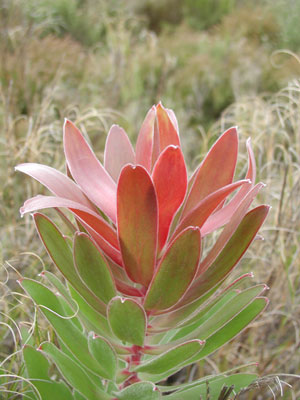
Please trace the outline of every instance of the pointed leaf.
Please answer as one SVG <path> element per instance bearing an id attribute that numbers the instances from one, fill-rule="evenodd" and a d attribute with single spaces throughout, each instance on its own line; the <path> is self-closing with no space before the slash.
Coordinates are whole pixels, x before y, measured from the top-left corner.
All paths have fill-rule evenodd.
<path id="1" fill-rule="evenodd" d="M 159 148 L 161 153 L 166 147 L 171 145 L 180 146 L 180 142 L 178 132 L 178 128 L 174 124 L 167 109 L 164 108 L 160 102 L 156 108 L 157 120 L 159 135 Z"/>
<path id="2" fill-rule="evenodd" d="M 116 295 L 116 289 L 112 275 L 108 265 L 102 254 L 89 237 L 89 236 L 83 233 L 77 233 L 74 238 L 74 259 L 76 268 L 81 279 L 93 293 L 97 297 L 106 304 Z"/>
<path id="3" fill-rule="evenodd" d="M 225 246 L 213 263 L 195 280 L 192 286 L 180 305 L 186 304 L 202 296 L 225 278 L 228 274 L 235 266 L 252 242 L 265 219 L 269 210 L 269 206 L 260 206 L 247 213 L 231 237 L 227 242 Z"/>
<path id="4" fill-rule="evenodd" d="M 110 129 L 106 140 L 104 156 L 104 166 L 107 171 L 114 180 L 116 182 L 117 182 L 122 168 L 128 163 L 135 164 L 135 154 L 132 146 L 128 137 L 126 133 L 122 128 L 117 125 L 113 125 Z"/>
<path id="5" fill-rule="evenodd" d="M 109 400 L 110 396 L 100 389 L 96 387 L 83 368 L 81 368 L 78 364 L 65 354 L 61 351 L 53 344 L 49 342 L 44 342 L 40 347 L 40 351 L 48 355 L 54 362 L 61 373 L 72 387 L 75 389 L 88 399 L 91 400 Z"/>
<path id="6" fill-rule="evenodd" d="M 48 361 L 42 353 L 30 346 L 26 345 L 23 349 L 23 355 L 27 371 L 28 377 L 33 385 L 35 386 L 43 400 L 51 400 L 54 398 L 60 398 L 66 400 L 72 400 L 73 397 L 71 392 L 64 382 L 56 382 L 50 379 L 48 372 L 50 366 Z"/>
<path id="7" fill-rule="evenodd" d="M 172 341 L 173 342 L 177 343 L 178 340 L 188 340 L 194 337 L 200 337 L 205 340 L 227 323 L 252 301 L 262 293 L 266 289 L 266 285 L 258 285 L 247 289 L 233 296 L 222 305 L 217 308 L 215 307 L 213 313 L 207 314 L 201 318 L 199 318 L 196 322 L 181 329 L 173 336 Z"/>
<path id="8" fill-rule="evenodd" d="M 114 350 L 108 341 L 101 337 L 91 333 L 88 338 L 88 343 L 89 351 L 96 361 L 97 360 L 102 369 L 102 376 L 107 379 L 114 380 L 116 375 L 117 365 L 117 359 L 116 354 Z"/>
<path id="9" fill-rule="evenodd" d="M 191 227 L 182 232 L 170 245 L 157 268 L 156 272 L 146 294 L 144 306 L 146 310 L 154 312 L 158 310 L 165 310 L 177 303 L 187 290 L 193 280 L 198 268 L 200 258 L 201 240 L 200 229 Z"/>
<path id="10" fill-rule="evenodd" d="M 200 353 L 204 346 L 204 342 L 200 340 L 192 340 L 190 341 L 179 345 L 164 353 L 159 356 L 146 361 L 137 366 L 131 369 L 132 371 L 145 373 L 152 374 L 160 374 L 175 368 L 179 368 L 183 363 L 187 362 L 190 358 L 195 356 Z"/>
<path id="11" fill-rule="evenodd" d="M 158 400 L 162 397 L 161 396 L 159 391 L 153 383 L 149 382 L 138 382 L 127 387 L 120 392 L 115 392 L 116 398 L 119 400 Z"/>
<path id="12" fill-rule="evenodd" d="M 267 307 L 268 301 L 266 298 L 256 298 L 236 316 L 223 327 L 211 336 L 206 340 L 206 344 L 204 348 L 200 354 L 192 358 L 192 362 L 196 362 L 206 357 L 215 351 L 226 343 L 232 339 L 238 334 L 245 328 Z"/>
<path id="13" fill-rule="evenodd" d="M 194 209 L 190 211 L 187 215 L 179 224 L 174 233 L 175 236 L 184 229 L 189 226 L 198 226 L 201 230 L 201 234 L 203 235 L 202 231 L 202 227 L 205 222 L 210 216 L 215 209 L 225 200 L 228 195 L 238 188 L 245 184 L 249 184 L 247 180 L 242 180 L 225 186 L 218 190 L 212 193 L 203 199 Z M 217 225 L 216 229 L 219 227 Z"/>
<path id="14" fill-rule="evenodd" d="M 100 375 L 101 371 L 98 364 L 89 353 L 88 348 L 87 339 L 83 333 L 73 324 L 71 316 L 66 315 L 59 301 L 53 292 L 52 292 L 46 287 L 38 282 L 28 279 L 23 279 L 21 285 L 34 301 L 51 324 L 59 337 L 65 345 L 75 357 L 77 359 L 88 369 L 94 373 Z"/>
<path id="15" fill-rule="evenodd" d="M 115 261 L 121 264 L 121 257 L 118 248 L 119 247 L 116 232 L 101 216 L 84 206 L 71 200 L 58 197 L 38 195 L 25 201 L 24 205 L 20 210 L 22 214 L 47 208 L 62 207 L 68 208 L 94 238 L 97 243 L 105 253 Z"/>
<path id="16" fill-rule="evenodd" d="M 21 164 L 16 167 L 15 166 L 15 170 L 22 172 L 32 177 L 42 184 L 47 188 L 54 194 L 59 197 L 65 198 L 76 202 L 90 209 L 95 210 L 95 209 L 91 202 L 87 198 L 76 183 L 62 173 L 50 167 L 41 164 L 31 163 L 24 163 L 26 164 Z"/>
<path id="17" fill-rule="evenodd" d="M 224 248 L 236 230 L 245 215 L 253 200 L 264 185 L 265 184 L 260 183 L 255 186 L 245 197 L 236 209 L 234 214 L 229 222 L 225 227 L 215 244 L 201 264 L 199 269 L 198 274 L 199 275 L 205 271 L 213 262 Z M 265 211 L 270 210 L 268 206 Z"/>
<path id="18" fill-rule="evenodd" d="M 180 147 L 169 146 L 161 153 L 154 167 L 152 176 L 156 191 L 158 203 L 159 217 L 159 236 L 158 234 L 159 249 L 161 249 L 165 243 L 168 235 L 170 224 L 175 213 L 183 201 L 185 196 L 187 185 L 187 173 L 184 159 Z"/>
<path id="19" fill-rule="evenodd" d="M 221 209 L 217 211 L 209 217 L 202 227 L 201 232 L 203 236 L 210 233 L 215 230 L 222 226 L 228 222 L 235 212 L 238 206 L 248 193 L 253 187 L 255 182 L 256 174 L 256 169 L 254 155 L 251 147 L 251 143 L 249 139 L 247 140 L 248 160 L 248 170 L 245 179 L 249 179 L 251 183 L 242 186 L 238 193 L 234 196 L 232 200 Z"/>
<path id="20" fill-rule="evenodd" d="M 109 337 L 111 333 L 107 320 L 107 318 L 97 312 L 92 306 L 88 304 L 85 300 L 73 287 L 69 285 L 69 289 L 72 297 L 74 301 L 78 304 L 78 315 L 80 319 L 89 330 L 93 330 L 99 335 L 106 336 L 104 337 Z"/>
<path id="21" fill-rule="evenodd" d="M 74 265 L 72 252 L 64 238 L 55 225 L 45 216 L 39 213 L 35 213 L 34 216 L 35 223 L 40 237 L 45 246 L 48 253 L 51 258 L 61 272 L 70 283 L 84 298 L 91 306 L 101 314 L 105 315 L 106 309 L 105 304 L 98 299 L 81 281 L 76 270 Z"/>
<path id="22" fill-rule="evenodd" d="M 192 210 L 200 201 L 210 194 L 214 192 L 222 187 L 231 183 L 233 178 L 237 160 L 238 144 L 238 137 L 236 127 L 228 129 L 225 133 L 224 132 L 210 150 L 200 166 L 195 177 L 183 211 L 182 217 L 186 216 L 188 212 Z"/>
<path id="23" fill-rule="evenodd" d="M 156 116 L 156 109 L 154 105 L 148 112 L 140 130 L 137 140 L 136 147 L 136 163 L 145 167 L 147 171 L 151 172 L 152 164 L 153 140 L 154 132 L 154 127 Z"/>
<path id="24" fill-rule="evenodd" d="M 127 165 L 123 169 L 120 176 L 118 185 L 117 194 L 118 230 L 121 252 L 125 269 L 130 279 L 147 287 L 152 278 L 155 263 L 157 243 L 157 223 L 158 217 L 156 193 L 151 178 L 147 172 L 143 167 Z"/>
<path id="25" fill-rule="evenodd" d="M 257 378 L 257 374 L 235 374 L 235 375 L 219 377 L 209 382 L 209 394 L 211 399 L 217 399 L 219 396 L 223 387 L 226 385 L 228 387 L 234 386 L 234 393 L 236 394 L 240 392 L 243 388 L 247 387 Z M 205 399 L 207 392 L 207 386 L 206 382 L 201 382 L 198 386 L 196 383 L 193 387 L 177 391 L 178 392 L 173 393 L 168 396 L 171 400 L 192 400 L 199 399 L 203 397 Z"/>
<path id="26" fill-rule="evenodd" d="M 116 221 L 116 187 L 115 183 L 99 161 L 81 133 L 70 121 L 66 120 L 64 127 L 64 146 L 66 159 L 71 173 L 74 179 L 89 199 L 95 204 L 114 222 Z"/>
<path id="27" fill-rule="evenodd" d="M 132 299 L 118 297 L 114 297 L 109 303 L 107 312 L 109 323 L 114 334 L 121 340 L 135 345 L 142 346 L 144 342 L 146 330 L 146 326 L 147 320 L 145 312 L 142 306 Z"/>
<path id="28" fill-rule="evenodd" d="M 96 243 L 105 254 L 108 257 L 114 262 L 120 266 L 122 262 L 121 254 L 119 250 L 119 245 L 118 240 L 116 244 L 117 236 L 116 231 L 103 220 L 99 220 L 99 218 L 96 218 L 92 215 L 76 210 L 76 219 L 81 223 L 84 228 L 90 235 Z"/>

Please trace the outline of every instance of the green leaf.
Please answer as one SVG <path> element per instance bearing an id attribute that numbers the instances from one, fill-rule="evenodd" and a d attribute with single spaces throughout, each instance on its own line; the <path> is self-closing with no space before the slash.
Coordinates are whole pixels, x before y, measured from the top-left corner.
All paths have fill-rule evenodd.
<path id="1" fill-rule="evenodd" d="M 197 362 L 202 359 L 206 357 L 218 349 L 233 338 L 245 328 L 246 328 L 249 323 L 256 318 L 259 313 L 263 311 L 269 301 L 265 298 L 257 298 L 246 307 L 236 316 L 223 327 L 214 334 L 207 339 L 203 350 L 182 364 L 181 367 Z M 176 370 L 168 371 L 165 373 L 153 375 L 146 373 L 142 377 L 153 382 L 159 382 L 166 378 L 170 375 L 170 372 L 176 372 Z"/>
<path id="2" fill-rule="evenodd" d="M 131 343 L 136 345 L 143 346 L 145 337 L 146 326 L 147 320 L 145 312 L 142 306 L 132 299 L 118 297 L 114 297 L 110 302 L 108 306 L 108 319 L 112 330 L 116 336 L 122 341 Z"/>
<path id="3" fill-rule="evenodd" d="M 23 349 L 23 355 L 25 363 L 28 376 L 31 382 L 36 388 L 41 396 L 43 400 L 52 400 L 55 398 L 60 398 L 66 400 L 72 400 L 73 396 L 67 386 L 62 382 L 56 382 L 50 379 L 48 372 L 50 366 L 48 361 L 42 353 L 30 346 L 26 345 Z"/>
<path id="4" fill-rule="evenodd" d="M 61 272 L 70 283 L 85 299 L 94 309 L 103 315 L 105 315 L 106 310 L 106 306 L 82 283 L 74 265 L 72 252 L 63 236 L 51 220 L 44 215 L 39 213 L 35 213 L 34 218 L 39 235 L 45 246 L 48 253 L 53 261 Z"/>
<path id="5" fill-rule="evenodd" d="M 234 267 L 248 248 L 254 239 L 260 227 L 264 221 L 270 208 L 266 206 L 259 206 L 247 213 L 240 223 L 237 228 L 213 262 L 194 282 L 186 296 L 180 305 L 186 304 L 202 296 L 226 277 Z M 205 260 L 209 258 L 208 255 Z M 201 265 L 205 262 L 203 261 Z"/>
<path id="6" fill-rule="evenodd" d="M 71 386 L 79 392 L 89 400 L 108 400 L 111 398 L 107 394 L 95 386 L 83 368 L 82 368 L 69 357 L 61 351 L 53 344 L 49 342 L 45 342 L 40 346 L 40 350 L 49 356 L 54 362 L 61 373 Z"/>
<path id="7" fill-rule="evenodd" d="M 62 283 L 60 279 L 52 273 L 48 271 L 44 271 L 39 275 L 47 279 L 51 284 L 64 298 L 67 301 L 72 308 L 73 306 L 75 311 L 76 309 L 76 305 L 71 296 L 66 286 Z"/>
<path id="8" fill-rule="evenodd" d="M 206 344 L 202 352 L 197 356 L 193 357 L 192 362 L 196 362 L 212 353 L 222 346 L 227 342 L 233 338 L 245 328 L 253 320 L 263 311 L 269 301 L 265 298 L 256 298 L 236 316 L 224 326 L 206 340 Z"/>
<path id="9" fill-rule="evenodd" d="M 190 359 L 198 354 L 203 348 L 205 342 L 198 340 L 191 340 L 191 341 L 181 344 L 166 352 L 156 357 L 141 363 L 141 364 L 133 368 L 132 367 L 132 371 L 139 372 L 143 372 L 151 374 L 160 374 L 175 368 L 179 368 L 182 364 L 186 362 Z"/>
<path id="10" fill-rule="evenodd" d="M 203 296 L 198 300 L 179 309 L 171 312 L 167 314 L 163 315 L 156 316 L 153 323 L 157 332 L 162 331 L 168 331 L 174 327 L 182 327 L 194 322 L 201 318 L 205 314 L 224 297 L 232 297 L 232 293 L 228 295 L 228 292 L 232 292 L 234 288 L 235 289 L 239 288 L 244 282 L 245 278 L 253 277 L 252 273 L 248 273 L 243 275 L 237 279 L 232 283 L 220 292 L 217 296 L 213 296 L 213 295 L 219 287 L 219 285 L 209 291 Z"/>
<path id="11" fill-rule="evenodd" d="M 102 371 L 102 375 L 105 379 L 114 380 L 116 375 L 117 365 L 117 359 L 116 354 L 114 350 L 108 341 L 101 337 L 97 336 L 92 333 L 90 333 L 88 337 L 88 344 L 89 350 L 91 354 L 97 361 L 101 367 Z"/>
<path id="12" fill-rule="evenodd" d="M 172 342 L 180 339 L 184 340 L 188 340 L 194 337 L 200 337 L 205 340 L 229 321 L 254 299 L 264 291 L 266 287 L 265 285 L 258 285 L 251 288 L 247 289 L 233 297 L 228 299 L 225 303 L 213 308 L 209 314 L 205 314 L 195 323 L 179 330 L 176 335 L 172 338 Z"/>
<path id="13" fill-rule="evenodd" d="M 80 294 L 70 285 L 69 288 L 71 295 L 73 299 L 77 304 L 79 309 L 79 316 L 82 321 L 87 328 L 94 331 L 99 335 L 107 337 L 111 336 L 111 331 L 107 321 L 107 318 L 97 312 L 94 308 L 90 306 Z"/>
<path id="14" fill-rule="evenodd" d="M 209 383 L 209 394 L 211 399 L 217 399 L 221 391 L 223 386 L 229 387 L 234 385 L 234 393 L 236 394 L 240 392 L 240 390 L 248 386 L 256 379 L 257 379 L 257 375 L 253 374 L 233 374 L 235 375 L 221 377 L 210 382 Z M 206 382 L 202 382 L 198 385 L 196 385 L 191 388 L 180 390 L 174 393 L 167 396 L 171 400 L 191 400 L 200 399 L 201 395 L 205 400 L 207 392 L 207 387 Z"/>
<path id="15" fill-rule="evenodd" d="M 179 234 L 168 248 L 159 265 L 147 292 L 144 304 L 145 309 L 153 312 L 161 310 L 165 310 L 177 303 L 187 290 L 196 274 L 200 259 L 201 239 L 200 228 L 190 227 Z"/>
<path id="16" fill-rule="evenodd" d="M 49 290 L 49 289 L 38 282 L 28 279 L 23 279 L 21 284 L 26 291 L 31 297 L 51 324 L 62 341 L 77 359 L 87 368 L 96 374 L 101 375 L 101 369 L 98 364 L 89 353 L 87 339 L 85 335 L 72 323 L 72 319 L 68 319 L 60 303 L 63 299 L 58 300 L 54 293 Z"/>
<path id="17" fill-rule="evenodd" d="M 153 383 L 149 382 L 140 382 L 131 385 L 127 387 L 120 392 L 115 392 L 115 396 L 116 395 L 118 400 L 157 400 L 161 398 L 160 392 L 159 391 Z"/>
<path id="18" fill-rule="evenodd" d="M 106 304 L 116 295 L 116 288 L 108 265 L 104 257 L 89 237 L 89 236 L 83 233 L 76 233 L 74 240 L 74 259 L 77 270 L 83 282 L 84 282 L 94 295 Z"/>

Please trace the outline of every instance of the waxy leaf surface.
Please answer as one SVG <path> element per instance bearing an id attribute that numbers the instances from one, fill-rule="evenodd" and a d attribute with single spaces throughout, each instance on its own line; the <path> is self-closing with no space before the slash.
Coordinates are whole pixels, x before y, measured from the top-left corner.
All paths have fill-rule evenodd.
<path id="1" fill-rule="evenodd" d="M 227 225 L 226 225 L 213 247 L 208 254 L 201 264 L 199 269 L 198 274 L 199 275 L 206 271 L 213 262 L 224 248 L 236 230 L 240 223 L 244 217 L 253 200 L 264 185 L 261 183 L 255 186 L 245 197 L 241 202 L 237 208 L 234 214 Z M 265 210 L 269 210 L 269 207 L 265 207 Z"/>
<path id="2" fill-rule="evenodd" d="M 104 167 L 116 183 L 122 168 L 127 164 L 135 164 L 135 154 L 133 148 L 129 139 L 127 135 L 123 129 L 117 125 L 113 125 L 110 130 L 108 134 L 105 146 L 104 159 Z"/>
<path id="3" fill-rule="evenodd" d="M 187 290 L 196 274 L 200 259 L 201 241 L 200 229 L 191 227 L 182 232 L 172 243 L 164 255 L 159 265 L 146 294 L 144 305 L 145 309 L 153 312 L 167 309 L 177 303 Z"/>
<path id="4" fill-rule="evenodd" d="M 154 128 L 156 117 L 156 108 L 153 106 L 148 112 L 140 130 L 137 140 L 136 147 L 136 163 L 145 167 L 147 171 L 151 172 L 152 164 L 153 141 L 154 133 Z"/>
<path id="5" fill-rule="evenodd" d="M 127 298 L 115 297 L 109 303 L 107 312 L 109 323 L 114 334 L 121 340 L 135 345 L 142 346 L 144 342 L 145 337 L 147 320 L 145 312 L 141 305 L 136 302 L 135 300 Z"/>
<path id="6" fill-rule="evenodd" d="M 178 126 L 176 126 L 170 117 L 170 114 L 167 109 L 164 108 L 160 102 L 156 107 L 157 123 L 158 131 L 159 149 L 160 153 L 167 147 L 171 145 L 180 146 L 180 142 L 178 132 Z"/>
<path id="7" fill-rule="evenodd" d="M 223 187 L 215 192 L 212 193 L 203 199 L 194 209 L 190 211 L 187 215 L 179 224 L 174 233 L 174 236 L 184 229 L 189 226 L 198 226 L 201 230 L 201 234 L 203 235 L 202 231 L 202 227 L 205 222 L 216 208 L 225 200 L 227 196 L 235 190 L 243 185 L 249 181 L 243 180 L 228 185 Z M 216 229 L 220 226 L 216 226 L 215 229 Z"/>
<path id="8" fill-rule="evenodd" d="M 237 159 L 238 145 L 238 137 L 236 128 L 231 128 L 224 132 L 210 150 L 200 166 L 199 169 L 193 179 L 193 184 L 190 190 L 183 212 L 183 216 L 186 216 L 188 212 L 192 210 L 199 202 L 211 193 L 214 192 L 223 186 L 225 186 L 231 183 L 233 178 Z"/>
<path id="9" fill-rule="evenodd" d="M 221 393 L 222 389 L 225 385 L 229 388 L 233 385 L 234 387 L 234 393 L 238 394 L 241 389 L 249 386 L 256 378 L 257 380 L 257 375 L 253 374 L 236 374 L 229 376 L 223 376 L 216 379 L 208 380 L 209 393 L 211 399 L 217 399 Z M 207 386 L 206 382 L 201 382 L 198 386 L 195 381 L 193 387 L 181 390 L 168 396 L 172 400 L 191 400 L 200 399 L 201 397 L 205 399 L 207 392 Z"/>
<path id="10" fill-rule="evenodd" d="M 207 314 L 200 319 L 194 324 L 190 325 L 179 330 L 172 339 L 172 341 L 183 340 L 188 340 L 195 336 L 205 340 L 229 321 L 266 289 L 265 285 L 258 285 L 245 290 L 240 293 L 236 293 L 236 296 L 234 296 L 222 306 L 215 310 L 211 315 Z"/>
<path id="11" fill-rule="evenodd" d="M 76 268 L 81 279 L 93 293 L 97 297 L 106 304 L 116 295 L 116 287 L 107 263 L 104 257 L 89 237 L 89 236 L 83 233 L 79 233 L 75 235 L 74 242 L 74 259 Z"/>
<path id="12" fill-rule="evenodd" d="M 218 256 L 205 272 L 195 279 L 187 295 L 182 300 L 182 305 L 186 304 L 201 297 L 202 296 L 225 278 L 234 267 L 251 244 L 255 237 L 257 232 L 266 218 L 269 210 L 269 206 L 260 206 L 247 213 L 231 237 L 227 242 L 225 246 Z"/>
<path id="13" fill-rule="evenodd" d="M 86 336 L 76 327 L 69 315 L 66 315 L 57 297 L 46 287 L 38 282 L 28 279 L 23 279 L 22 286 L 40 308 L 41 311 L 51 324 L 65 345 L 75 357 L 77 359 L 87 368 L 96 374 L 101 374 L 101 369 L 96 361 L 93 359 L 88 350 L 88 345 Z"/>
<path id="14" fill-rule="evenodd" d="M 151 178 L 145 169 L 140 166 L 133 166 L 129 165 L 124 167 L 120 175 L 117 192 L 118 232 L 121 252 L 125 269 L 130 279 L 147 287 L 152 278 L 156 258 L 157 240 L 158 218 L 157 202 L 155 190 Z"/>
<path id="15" fill-rule="evenodd" d="M 159 250 L 163 247 L 167 238 L 172 218 L 184 199 L 187 186 L 187 173 L 184 159 L 180 147 L 169 146 L 161 153 L 154 167 L 152 176 L 156 191 L 158 203 L 159 217 L 159 233 L 158 238 Z"/>
<path id="16" fill-rule="evenodd" d="M 40 350 L 49 356 L 54 362 L 61 373 L 65 378 L 71 386 L 88 399 L 91 400 L 109 400 L 110 396 L 106 393 L 94 385 L 93 381 L 89 377 L 83 368 L 82 368 L 74 361 L 68 356 L 61 351 L 53 344 L 49 342 L 45 342 L 41 345 Z"/>
<path id="17" fill-rule="evenodd" d="M 102 302 L 82 283 L 74 265 L 72 252 L 69 246 L 55 225 L 47 217 L 42 214 L 38 213 L 34 214 L 34 218 L 38 232 L 46 248 L 48 253 L 56 265 L 65 277 L 70 283 L 84 298 L 91 306 L 101 314 L 105 315 L 106 309 L 105 304 Z"/>
<path id="18" fill-rule="evenodd" d="M 204 224 L 201 231 L 202 235 L 206 235 L 222 226 L 228 222 L 236 211 L 237 208 L 240 203 L 248 193 L 254 186 L 256 177 L 256 169 L 254 155 L 251 147 L 251 143 L 249 139 L 247 140 L 248 162 L 248 170 L 245 179 L 249 179 L 250 183 L 243 185 L 236 195 L 231 199 L 229 203 L 222 208 L 211 215 Z"/>
<path id="19" fill-rule="evenodd" d="M 56 382 L 50 379 L 48 372 L 50 365 L 47 359 L 42 353 L 30 346 L 26 345 L 23 349 L 23 355 L 28 376 L 32 383 L 37 389 L 43 400 L 53 400 L 53 398 L 60 398 L 66 400 L 74 400 L 71 392 L 64 382 Z M 34 396 L 33 399 L 38 398 Z"/>
<path id="20" fill-rule="evenodd" d="M 117 399 L 120 400 L 158 400 L 162 397 L 159 391 L 152 382 L 138 382 L 127 387 L 120 392 L 116 392 L 115 394 Z"/>
<path id="21" fill-rule="evenodd" d="M 116 184 L 97 158 L 81 133 L 70 121 L 66 120 L 64 127 L 64 146 L 67 163 L 71 173 L 74 179 L 89 199 L 95 204 L 114 222 L 116 221 Z"/>
<path id="22" fill-rule="evenodd" d="M 114 380 L 116 375 L 117 365 L 117 359 L 116 354 L 114 350 L 108 341 L 101 337 L 95 335 L 91 333 L 88 338 L 88 347 L 91 354 L 94 358 L 99 363 L 102 368 L 102 376 L 107 379 Z"/>
<path id="23" fill-rule="evenodd" d="M 256 298 L 236 316 L 224 326 L 206 340 L 206 345 L 202 351 L 199 355 L 192 358 L 191 362 L 196 362 L 206 357 L 215 351 L 222 346 L 227 342 L 232 339 L 239 333 L 264 310 L 269 301 L 265 298 Z"/>
<path id="24" fill-rule="evenodd" d="M 142 372 L 152 374 L 160 374 L 178 367 L 178 368 L 185 362 L 197 354 L 203 349 L 204 343 L 200 340 L 191 340 L 191 341 L 181 344 L 166 352 L 156 357 L 146 361 L 135 367 L 131 369 L 136 372 Z"/>
<path id="25" fill-rule="evenodd" d="M 32 177 L 42 184 L 47 188 L 54 194 L 59 197 L 65 198 L 79 203 L 93 210 L 95 209 L 91 202 L 87 198 L 81 190 L 77 184 L 68 177 L 62 173 L 58 171 L 53 168 L 40 164 L 32 163 L 19 164 L 15 169 L 28 175 Z"/>

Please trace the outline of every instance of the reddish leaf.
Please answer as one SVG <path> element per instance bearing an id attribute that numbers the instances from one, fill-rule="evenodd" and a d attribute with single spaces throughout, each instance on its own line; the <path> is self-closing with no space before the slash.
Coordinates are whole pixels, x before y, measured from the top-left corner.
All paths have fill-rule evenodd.
<path id="1" fill-rule="evenodd" d="M 230 219 L 235 212 L 236 208 L 242 200 L 253 187 L 255 183 L 256 175 L 256 169 L 254 155 L 251 146 L 250 138 L 246 142 L 248 154 L 248 170 L 245 179 L 249 179 L 251 182 L 248 184 L 243 186 L 230 202 L 221 209 L 217 211 L 209 217 L 203 226 L 201 232 L 203 236 L 210 233 L 214 230 L 226 224 Z"/>
<path id="2" fill-rule="evenodd" d="M 107 137 L 105 146 L 104 159 L 104 166 L 116 183 L 117 181 L 121 170 L 125 165 L 130 163 L 135 164 L 135 154 L 133 148 L 129 139 L 126 133 L 122 128 L 117 125 L 113 125 L 110 130 Z"/>
<path id="3" fill-rule="evenodd" d="M 177 128 L 176 127 L 170 117 L 168 110 L 163 107 L 161 103 L 159 103 L 156 108 L 157 117 L 157 121 L 159 134 L 159 148 L 161 153 L 165 148 L 169 146 L 169 145 L 180 146 L 180 142 Z"/>
<path id="4" fill-rule="evenodd" d="M 210 150 L 200 166 L 196 174 L 193 178 L 193 183 L 183 211 L 182 217 L 186 216 L 188 212 L 192 210 L 199 202 L 211 193 L 226 185 L 230 184 L 232 181 L 236 165 L 238 148 L 238 137 L 236 128 L 230 128 L 220 137 Z"/>
<path id="5" fill-rule="evenodd" d="M 77 217 L 77 218 L 86 230 L 91 236 L 97 244 L 109 258 L 119 265 L 122 265 L 122 260 L 121 256 L 120 251 L 113 246 L 107 241 L 105 239 L 99 232 L 94 229 L 83 220 L 82 219 Z"/>
<path id="6" fill-rule="evenodd" d="M 156 116 L 156 110 L 154 105 L 148 112 L 140 130 L 137 140 L 136 147 L 136 163 L 143 166 L 150 172 L 152 167 L 153 138 L 154 134 L 154 128 Z"/>
<path id="7" fill-rule="evenodd" d="M 154 167 L 152 176 L 156 191 L 158 203 L 159 215 L 159 237 L 158 235 L 159 251 L 163 246 L 167 238 L 172 218 L 184 199 L 187 185 L 187 173 L 183 156 L 180 147 L 169 146 L 160 155 Z"/>
<path id="8" fill-rule="evenodd" d="M 220 203 L 225 200 L 228 195 L 241 186 L 248 182 L 247 180 L 243 180 L 228 185 L 218 190 L 204 198 L 180 223 L 173 234 L 176 235 L 184 229 L 189 226 L 198 226 L 200 229 L 207 219 Z M 201 233 L 202 235 L 202 228 Z"/>
<path id="9" fill-rule="evenodd" d="M 202 296 L 226 277 L 239 261 L 254 239 L 257 233 L 264 221 L 268 213 L 270 207 L 262 205 L 254 209 L 247 213 L 231 235 L 225 246 L 222 249 L 212 263 L 208 264 L 209 268 L 205 268 L 198 278 L 194 282 L 186 296 L 182 300 L 180 306 L 182 306 Z"/>
<path id="10" fill-rule="evenodd" d="M 118 264 L 122 264 L 120 253 L 118 247 L 118 243 L 116 233 L 114 229 L 102 219 L 102 217 L 86 207 L 73 201 L 57 197 L 49 196 L 43 196 L 39 195 L 26 201 L 20 211 L 22 214 L 46 208 L 60 207 L 64 207 L 69 209 L 82 224 L 94 239 L 103 251 Z"/>
<path id="11" fill-rule="evenodd" d="M 146 294 L 144 305 L 145 309 L 153 313 L 160 310 L 165 310 L 171 307 L 179 301 L 187 290 L 193 280 L 198 268 L 200 259 L 201 239 L 200 230 L 191 226 L 184 231 L 172 242 L 158 266 L 155 274 Z"/>
<path id="12" fill-rule="evenodd" d="M 227 243 L 230 239 L 233 234 L 236 230 L 246 213 L 250 206 L 253 200 L 264 185 L 263 183 L 259 183 L 248 193 L 236 209 L 234 214 L 229 222 L 225 227 L 215 244 L 201 264 L 198 273 L 198 275 L 202 274 L 212 263 L 216 259 Z"/>
<path id="13" fill-rule="evenodd" d="M 44 165 L 33 163 L 28 163 L 24 164 L 21 164 L 14 168 L 17 170 L 24 173 L 32 177 L 42 184 L 54 194 L 59 197 L 65 198 L 69 200 L 75 201 L 91 209 L 95 210 L 95 208 L 92 204 L 83 193 L 76 183 L 69 178 L 65 175 L 58 171 L 50 167 Z"/>
<path id="14" fill-rule="evenodd" d="M 127 165 L 123 169 L 120 175 L 117 192 L 118 232 L 121 252 L 125 269 L 130 279 L 147 287 L 152 278 L 155 264 L 157 245 L 158 212 L 155 189 L 150 176 L 142 166 L 137 166 Z"/>
<path id="15" fill-rule="evenodd" d="M 171 121 L 179 136 L 179 128 L 177 119 L 175 114 L 173 110 L 171 109 L 164 109 L 166 110 Z"/>
<path id="16" fill-rule="evenodd" d="M 116 187 L 115 183 L 99 161 L 81 133 L 70 121 L 66 120 L 64 127 L 64 146 L 66 159 L 71 173 L 74 179 L 78 184 L 89 199 L 99 207 L 114 223 L 116 220 Z"/>

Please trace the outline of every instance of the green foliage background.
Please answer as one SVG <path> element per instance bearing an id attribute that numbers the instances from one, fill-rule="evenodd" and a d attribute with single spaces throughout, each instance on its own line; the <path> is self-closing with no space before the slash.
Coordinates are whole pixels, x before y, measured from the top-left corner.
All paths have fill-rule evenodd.
<path id="1" fill-rule="evenodd" d="M 2 264 L 0 294 L 0 353 L 7 370 L 19 370 L 18 355 L 5 360 L 10 353 L 18 349 L 19 339 L 14 321 L 32 321 L 33 305 L 17 294 L 15 280 L 21 273 L 32 277 L 41 270 L 41 257 L 51 266 L 39 244 L 30 217 L 20 219 L 18 209 L 26 198 L 41 192 L 40 185 L 14 172 L 14 165 L 23 162 L 40 162 L 63 170 L 62 137 L 63 117 L 70 118 L 88 133 L 100 158 L 108 129 L 112 123 L 119 123 L 134 140 L 148 107 L 161 100 L 168 108 L 173 108 L 178 118 L 184 148 L 191 170 L 224 128 L 234 125 L 240 126 L 242 153 L 246 137 L 251 136 L 258 164 L 258 178 L 268 185 L 258 200 L 273 205 L 273 210 L 263 231 L 264 241 L 256 241 L 240 266 L 240 271 L 253 270 L 256 282 L 267 282 L 271 288 L 271 304 L 266 312 L 251 329 L 205 363 L 185 372 L 177 380 L 214 373 L 249 361 L 259 361 L 258 371 L 263 375 L 281 373 L 299 374 L 300 272 L 299 268 L 300 186 L 300 139 L 299 135 L 300 87 L 299 72 L 300 37 L 299 33 L 300 3 L 292 0 L 262 0 L 258 2 L 247 0 L 129 0 L 0 0 L 0 7 L 0 225 L 1 235 L 0 258 Z M 262 398 L 270 398 L 269 384 L 277 392 L 280 385 L 271 379 L 262 383 L 259 391 Z M 299 398 L 300 382 L 293 380 L 294 393 L 285 390 L 285 398 Z M 36 329 L 36 335 L 46 335 L 46 331 Z M 244 173 L 239 167 L 237 175 Z"/>

